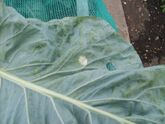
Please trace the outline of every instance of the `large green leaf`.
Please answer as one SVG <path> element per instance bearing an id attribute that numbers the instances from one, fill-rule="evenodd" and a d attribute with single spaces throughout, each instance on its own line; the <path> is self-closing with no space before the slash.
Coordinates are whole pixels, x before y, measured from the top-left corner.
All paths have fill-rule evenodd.
<path id="1" fill-rule="evenodd" d="M 0 91 L 0 124 L 131 124 L 135 123 L 142 124 L 165 124 L 165 118 L 164 116 L 165 110 L 164 90 L 165 70 L 165 66 L 144 69 L 138 56 L 131 45 L 123 41 L 106 22 L 91 17 L 67 18 L 60 20 L 53 20 L 47 23 L 32 19 L 26 19 L 11 8 L 4 8 L 3 12 L 0 10 L 0 76 L 1 78 L 0 82 L 1 86 Z"/>
<path id="2" fill-rule="evenodd" d="M 103 76 L 85 84 L 78 87 L 72 94 L 65 95 L 55 92 L 57 91 L 49 90 L 52 88 L 44 88 L 9 74 L 1 69 L 0 73 L 2 86 L 0 92 L 0 104 L 1 102 L 0 111 L 0 122 L 3 124 L 14 124 L 12 123 L 20 124 L 24 123 L 31 124 L 58 124 L 62 123 L 71 124 L 69 123 L 78 124 L 103 124 L 133 124 L 133 122 L 139 124 L 165 124 L 165 119 L 164 115 L 165 111 L 165 106 L 164 108 L 165 101 L 164 97 L 165 91 L 165 87 L 164 83 L 165 77 L 165 66 L 161 66 L 157 67 L 127 72 L 122 71 L 114 73 L 110 72 Z M 49 85 L 49 82 L 44 82 L 48 85 Z M 67 86 L 69 89 L 73 86 Z"/>

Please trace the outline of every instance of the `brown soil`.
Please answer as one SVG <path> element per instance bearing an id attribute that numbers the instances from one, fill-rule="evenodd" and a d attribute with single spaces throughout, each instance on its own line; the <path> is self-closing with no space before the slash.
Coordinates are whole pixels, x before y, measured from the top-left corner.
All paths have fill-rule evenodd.
<path id="1" fill-rule="evenodd" d="M 134 46 L 140 56 L 145 66 L 150 66 L 160 64 L 165 64 L 165 13 L 162 12 L 160 7 L 161 3 L 161 0 L 121 0 L 123 5 L 124 10 L 129 31 L 131 42 Z"/>

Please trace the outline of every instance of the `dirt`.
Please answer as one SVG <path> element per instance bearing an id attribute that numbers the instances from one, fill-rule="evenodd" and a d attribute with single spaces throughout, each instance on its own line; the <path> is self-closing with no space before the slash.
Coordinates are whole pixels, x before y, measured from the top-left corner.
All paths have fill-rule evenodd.
<path id="1" fill-rule="evenodd" d="M 161 0 L 121 0 L 123 5 L 124 10 L 129 31 L 131 42 L 137 51 L 142 61 L 145 66 L 149 66 L 161 64 L 165 64 L 165 13 L 163 13 L 160 6 L 161 4 Z"/>

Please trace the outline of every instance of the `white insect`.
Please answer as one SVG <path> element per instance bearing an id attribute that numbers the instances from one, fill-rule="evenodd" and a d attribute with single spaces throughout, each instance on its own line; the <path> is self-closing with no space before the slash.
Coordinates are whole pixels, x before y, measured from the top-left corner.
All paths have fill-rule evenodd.
<path id="1" fill-rule="evenodd" d="M 88 63 L 88 61 L 86 57 L 84 56 L 80 56 L 79 59 L 79 63 L 84 66 L 86 66 Z"/>

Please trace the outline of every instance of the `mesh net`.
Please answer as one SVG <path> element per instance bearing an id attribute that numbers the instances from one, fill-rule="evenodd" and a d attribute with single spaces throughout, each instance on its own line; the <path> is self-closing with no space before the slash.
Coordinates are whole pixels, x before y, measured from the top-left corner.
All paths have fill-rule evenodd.
<path id="1" fill-rule="evenodd" d="M 7 4 L 6 5 L 14 7 L 17 11 L 25 17 L 28 18 L 37 18 L 42 20 L 43 21 L 48 21 L 52 19 L 60 19 L 65 17 L 80 16 L 95 16 L 103 18 L 111 24 L 113 28 L 117 30 L 116 24 L 112 17 L 106 8 L 106 7 L 103 1 L 101 0 L 5 0 L 3 1 Z"/>

